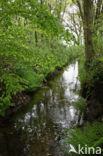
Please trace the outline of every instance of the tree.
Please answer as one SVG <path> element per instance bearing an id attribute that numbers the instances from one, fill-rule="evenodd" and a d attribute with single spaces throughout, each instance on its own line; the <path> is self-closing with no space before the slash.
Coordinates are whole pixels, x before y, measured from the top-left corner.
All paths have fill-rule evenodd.
<path id="1" fill-rule="evenodd" d="M 96 51 L 95 50 L 95 46 L 93 42 L 93 38 L 95 37 L 95 34 L 97 35 L 98 28 L 95 33 L 95 28 L 94 30 L 96 24 L 99 19 L 100 16 L 103 12 L 103 0 L 96 0 L 98 1 L 92 0 L 76 0 L 77 5 L 79 9 L 80 13 L 83 23 L 84 34 L 85 44 L 85 61 L 87 71 L 88 69 L 90 65 L 90 64 L 95 56 Z"/>
<path id="2" fill-rule="evenodd" d="M 81 17 L 79 12 L 76 6 L 75 8 L 73 4 L 71 7 L 73 8 L 70 10 L 68 8 L 68 12 L 65 14 L 67 14 L 67 18 L 64 22 L 65 26 L 75 37 L 74 44 L 81 45 L 79 44 L 83 44 L 83 26 Z"/>

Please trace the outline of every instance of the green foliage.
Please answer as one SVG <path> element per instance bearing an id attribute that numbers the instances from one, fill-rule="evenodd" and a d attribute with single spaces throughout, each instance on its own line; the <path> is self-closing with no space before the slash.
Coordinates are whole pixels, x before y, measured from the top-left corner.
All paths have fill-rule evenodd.
<path id="1" fill-rule="evenodd" d="M 41 29 L 45 31 L 46 33 L 55 35 L 59 35 L 63 28 L 60 24 L 58 19 L 53 16 L 55 15 L 51 14 L 50 13 L 48 7 L 47 7 L 43 4 L 41 5 L 37 0 L 33 1 L 24 0 L 26 1 L 19 0 L 11 1 L 12 0 L 7 1 L 2 0 L 0 3 L 0 7 L 2 8 L 0 11 L 0 19 L 1 27 L 3 27 L 8 28 L 8 27 L 13 25 L 14 19 L 19 16 L 28 21 L 29 24 L 33 24 L 33 27 Z"/>
<path id="2" fill-rule="evenodd" d="M 95 59 L 90 66 L 90 70 L 87 75 L 88 77 L 88 81 L 87 81 L 89 86 L 94 85 L 96 81 L 98 81 L 99 80 L 103 70 L 102 67 L 103 64 L 96 59 Z M 98 63 L 98 64 L 97 65 L 97 63 Z"/>
<path id="3" fill-rule="evenodd" d="M 81 112 L 85 112 L 86 108 L 86 99 L 83 98 L 81 99 L 74 104 L 75 108 L 80 110 Z"/>
<path id="4" fill-rule="evenodd" d="M 17 72 L 23 77 L 26 81 L 28 81 L 28 89 L 26 89 L 30 91 L 34 90 L 42 85 L 42 81 L 44 80 L 47 75 L 53 73 L 56 67 L 61 67 L 68 62 L 68 60 L 75 58 L 78 56 L 78 51 L 76 52 L 74 52 L 73 47 L 71 48 L 67 48 L 63 45 L 58 42 L 54 41 L 56 42 L 54 43 L 52 49 L 47 47 L 45 42 L 44 44 L 43 42 L 43 46 L 42 44 L 40 48 L 36 47 L 35 52 L 31 55 L 33 56 L 33 60 L 31 64 L 31 67 L 26 65 L 22 66 L 23 68 L 22 70 L 20 67 L 20 71 Z"/>
<path id="5" fill-rule="evenodd" d="M 1 83 L 0 88 L 0 95 L 1 93 L 0 100 L 0 114 L 3 115 L 5 114 L 5 110 L 9 107 L 7 106 L 11 106 L 15 105 L 11 102 L 12 96 L 13 95 L 14 95 L 18 92 L 19 92 L 23 91 L 26 87 L 27 82 L 16 74 L 14 73 L 4 73 L 0 78 L 0 85 Z"/>
<path id="6" fill-rule="evenodd" d="M 79 76 L 81 83 L 81 84 L 85 84 L 85 82 L 88 88 L 88 92 L 89 92 L 89 88 L 94 87 L 95 87 L 95 83 L 98 81 L 102 81 L 103 73 L 102 75 L 103 69 L 103 65 L 102 60 L 98 60 L 98 58 L 95 58 L 91 63 L 89 67 L 89 68 L 88 72 L 86 72 L 84 64 L 84 59 L 81 59 L 80 62 L 80 66 L 79 70 L 80 70 Z"/>
<path id="7" fill-rule="evenodd" d="M 26 1 L 21 0 L 17 0 L 13 1 L 9 0 L 1 0 L 0 3 L 0 115 L 3 115 L 5 111 L 8 107 L 12 106 L 12 96 L 19 92 L 26 91 L 32 91 L 41 86 L 43 81 L 47 75 L 53 72 L 57 67 L 61 67 L 71 59 L 78 56 L 78 52 L 75 53 L 75 49 L 74 51 L 72 46 L 72 48 L 68 48 L 62 44 L 62 40 L 65 33 L 63 26 L 60 24 L 60 20 L 54 16 L 55 15 L 50 13 L 50 9 L 45 4 L 47 3 L 42 4 L 35 0 L 36 1 L 29 0 L 31 1 L 25 0 Z M 68 39 L 72 36 L 69 37 L 70 33 L 68 33 Z M 36 31 L 37 33 L 37 39 L 36 36 Z"/>
<path id="8" fill-rule="evenodd" d="M 56 37 L 57 35 L 58 37 L 60 33 L 63 33 L 63 28 L 59 22 L 59 21 L 54 15 L 50 13 L 49 9 L 45 5 L 41 5 L 37 0 L 33 1 L 24 0 L 26 1 L 18 0 L 13 1 L 9 0 L 1 0 L 0 3 L 0 115 L 4 115 L 6 109 L 11 106 L 13 105 L 11 101 L 12 101 L 12 95 L 14 95 L 18 92 L 20 92 L 24 90 L 36 90 L 34 89 L 40 86 L 44 77 L 43 72 L 43 68 L 40 72 L 40 67 L 44 68 L 42 64 L 46 61 L 42 58 L 42 53 L 40 53 L 40 58 L 38 54 L 37 56 L 37 51 L 39 51 L 39 47 L 37 50 L 34 45 L 35 37 L 34 35 L 36 30 L 38 29 L 38 32 L 42 33 L 49 36 L 52 35 Z M 35 68 L 38 73 L 36 73 L 33 69 L 34 66 Z M 31 33 L 33 34 L 31 37 Z M 35 53 L 36 50 L 36 55 Z"/>
<path id="9" fill-rule="evenodd" d="M 65 141 L 68 145 L 71 144 L 74 146 L 77 151 L 78 151 L 78 146 L 80 143 L 81 147 L 85 147 L 86 144 L 88 147 L 92 147 L 96 148 L 97 147 L 101 147 L 103 144 L 103 124 L 98 122 L 95 122 L 95 123 L 91 125 L 91 124 L 87 122 L 83 128 L 82 129 L 78 128 L 73 129 L 75 130 L 66 129 L 66 135 L 67 136 L 63 137 Z M 78 154 L 73 153 L 69 153 L 69 149 L 67 147 L 63 147 L 64 151 L 69 155 L 74 156 Z"/>
<path id="10" fill-rule="evenodd" d="M 24 71 L 24 69 L 20 71 L 19 72 L 19 73 L 23 79 L 25 79 L 27 82 L 27 88 L 24 90 L 29 91 L 33 91 L 39 87 L 41 87 L 44 76 L 43 74 L 39 74 L 35 72 L 32 68 L 28 67 L 29 68 L 26 67 Z"/>
<path id="11" fill-rule="evenodd" d="M 18 53 L 18 47 L 17 50 L 15 45 L 14 49 L 13 47 L 14 53 L 11 51 L 6 54 L 11 54 L 6 57 L 7 56 L 3 56 L 3 62 L 1 62 L 2 71 L 1 74 L 0 82 L 1 86 L 0 109 L 1 112 L 0 113 L 2 115 L 4 115 L 5 111 L 8 107 L 13 106 L 12 101 L 11 103 L 12 97 L 13 94 L 14 96 L 17 92 L 26 91 L 33 91 L 39 87 L 41 87 L 42 83 L 46 76 L 54 71 L 56 67 L 61 67 L 66 63 L 72 58 L 74 57 L 75 59 L 78 55 L 78 52 L 76 53 L 69 48 L 66 48 L 65 46 L 58 42 L 56 42 L 54 43 L 52 48 L 47 47 L 46 44 L 46 43 L 42 45 L 39 45 L 39 47 L 33 47 L 31 44 L 31 47 L 24 47 L 23 50 L 20 46 L 19 50 L 20 50 Z M 14 54 L 14 55 L 10 55 L 12 54 Z M 4 59 L 6 58 L 7 60 Z"/>

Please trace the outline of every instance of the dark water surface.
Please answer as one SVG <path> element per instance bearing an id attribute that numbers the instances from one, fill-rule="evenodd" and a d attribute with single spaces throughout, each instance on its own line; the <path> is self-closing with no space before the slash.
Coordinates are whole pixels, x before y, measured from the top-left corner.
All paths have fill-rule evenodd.
<path id="1" fill-rule="evenodd" d="M 0 129 L 0 156 L 64 156 L 63 152 L 60 150 L 60 146 L 63 144 L 63 140 L 62 140 L 60 135 L 64 135 L 64 128 L 70 128 L 77 124 L 79 111 L 74 108 L 73 106 L 73 102 L 76 102 L 80 98 L 78 94 L 76 93 L 80 88 L 80 83 L 78 79 L 78 62 L 74 64 L 69 65 L 65 71 L 64 71 L 54 79 L 51 81 L 49 81 L 47 85 L 43 86 L 40 90 L 35 93 L 31 102 L 23 108 L 16 113 L 9 122 L 3 125 Z"/>

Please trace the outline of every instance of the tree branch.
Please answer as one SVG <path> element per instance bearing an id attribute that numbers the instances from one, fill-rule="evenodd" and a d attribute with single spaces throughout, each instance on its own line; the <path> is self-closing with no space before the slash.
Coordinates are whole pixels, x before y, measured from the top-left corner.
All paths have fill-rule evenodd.
<path id="1" fill-rule="evenodd" d="M 77 4 L 79 9 L 82 20 L 84 20 L 84 14 L 82 10 L 82 7 L 80 1 L 81 0 L 77 0 Z"/>

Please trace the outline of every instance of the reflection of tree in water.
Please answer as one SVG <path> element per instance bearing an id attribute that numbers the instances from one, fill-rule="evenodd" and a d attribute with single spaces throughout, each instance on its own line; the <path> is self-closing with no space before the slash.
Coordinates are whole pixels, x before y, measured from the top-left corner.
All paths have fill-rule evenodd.
<path id="1" fill-rule="evenodd" d="M 41 151 L 42 153 L 43 149 L 45 153 L 46 151 L 44 150 L 50 150 L 48 149 L 52 146 L 47 144 L 49 143 L 47 142 L 54 144 L 53 139 L 54 141 L 55 136 L 59 135 L 58 134 L 58 131 L 56 134 L 57 129 L 57 125 L 54 125 L 52 122 L 52 120 L 48 120 L 40 111 L 38 112 L 38 107 L 37 110 L 38 114 L 39 112 L 39 116 L 37 118 L 33 119 L 32 115 L 32 111 L 25 115 L 27 115 L 29 119 L 26 122 L 25 117 L 17 121 L 12 127 L 5 130 L 3 130 L 3 134 L 4 134 L 2 139 L 4 143 L 0 142 L 0 147 L 2 147 L 2 150 L 7 152 L 5 152 L 7 156 L 23 156 L 30 152 L 33 156 Z M 12 133 L 9 132 L 13 131 L 12 132 Z M 0 152 L 2 152 L 1 149 Z M 8 153 L 10 154 L 7 154 Z"/>

